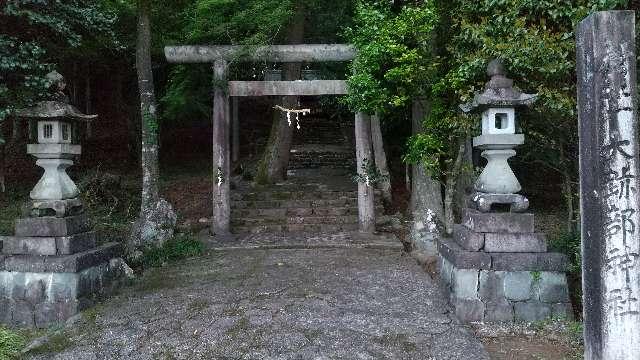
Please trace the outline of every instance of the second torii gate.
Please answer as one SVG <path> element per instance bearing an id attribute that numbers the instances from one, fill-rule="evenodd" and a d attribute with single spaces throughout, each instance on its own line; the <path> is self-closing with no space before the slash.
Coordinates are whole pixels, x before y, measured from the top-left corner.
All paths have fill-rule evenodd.
<path id="1" fill-rule="evenodd" d="M 230 234 L 231 207 L 230 188 L 230 130 L 229 97 L 256 96 L 291 96 L 342 95 L 347 94 L 347 86 L 345 80 L 279 81 L 227 81 L 228 61 L 237 61 L 300 62 L 336 62 L 349 61 L 355 59 L 356 51 L 352 46 L 341 44 L 321 45 L 283 45 L 263 46 L 250 50 L 244 46 L 165 46 L 165 56 L 170 63 L 212 63 L 214 76 L 213 122 L 213 170 L 214 168 L 212 234 L 222 236 Z M 370 120 L 368 114 L 357 113 L 355 119 L 357 168 L 360 172 L 367 159 L 373 160 Z M 361 232 L 373 233 L 375 230 L 374 188 L 370 185 L 358 182 L 358 193 L 359 228 Z"/>

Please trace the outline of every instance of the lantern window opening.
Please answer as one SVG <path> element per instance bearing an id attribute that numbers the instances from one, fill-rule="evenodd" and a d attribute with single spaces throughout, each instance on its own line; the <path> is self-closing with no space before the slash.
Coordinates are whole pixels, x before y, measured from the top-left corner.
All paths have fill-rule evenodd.
<path id="1" fill-rule="evenodd" d="M 51 139 L 53 136 L 53 125 L 51 124 L 44 124 L 43 129 L 43 137 L 47 139 Z"/>
<path id="2" fill-rule="evenodd" d="M 65 141 L 69 141 L 70 139 L 70 137 L 69 124 L 63 124 L 65 123 L 61 124 L 62 140 Z"/>
<path id="3" fill-rule="evenodd" d="M 495 116 L 495 128 L 498 129 L 502 130 L 507 128 L 508 126 L 508 114 L 506 113 L 496 113 Z"/>

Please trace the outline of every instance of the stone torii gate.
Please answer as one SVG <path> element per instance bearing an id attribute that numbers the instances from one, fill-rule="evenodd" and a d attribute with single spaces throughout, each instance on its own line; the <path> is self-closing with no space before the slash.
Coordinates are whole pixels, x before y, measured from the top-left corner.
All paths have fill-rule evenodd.
<path id="1" fill-rule="evenodd" d="M 226 236 L 230 234 L 231 207 L 230 202 L 230 113 L 229 98 L 249 96 L 298 96 L 343 95 L 347 94 L 347 86 L 345 80 L 275 81 L 230 81 L 226 78 L 229 61 L 244 61 L 248 62 L 261 61 L 286 63 L 293 62 L 337 62 L 352 61 L 357 53 L 351 45 L 338 44 L 304 45 L 280 45 L 264 46 L 253 49 L 242 46 L 165 46 L 165 56 L 170 63 L 212 63 L 214 76 L 213 122 L 213 165 L 214 173 L 213 196 L 213 213 L 212 234 L 219 236 Z M 372 160 L 373 156 L 370 120 L 369 114 L 357 113 L 355 117 L 355 129 L 357 164 L 358 171 L 362 169 L 367 159 Z M 358 183 L 358 198 L 359 228 L 361 232 L 371 233 L 375 231 L 374 188 L 366 183 Z M 237 159 L 238 135 L 234 134 L 234 159 Z M 236 115 L 234 117 L 234 133 L 239 129 Z"/>

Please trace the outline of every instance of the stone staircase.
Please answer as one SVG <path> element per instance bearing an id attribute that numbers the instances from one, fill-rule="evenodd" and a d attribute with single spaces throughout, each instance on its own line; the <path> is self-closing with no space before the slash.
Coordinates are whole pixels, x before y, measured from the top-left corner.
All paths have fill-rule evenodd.
<path id="1" fill-rule="evenodd" d="M 342 189 L 318 183 L 304 183 L 297 182 L 289 182 L 268 186 L 253 186 L 234 194 L 232 210 L 232 226 L 235 233 L 285 232 L 330 232 L 353 231 L 358 229 L 357 189 Z"/>
<path id="2" fill-rule="evenodd" d="M 239 187 L 232 195 L 232 230 L 236 233 L 315 232 L 330 233 L 358 230 L 357 184 L 351 180 L 356 168 L 355 150 L 340 123 L 318 117 L 310 117 L 303 120 L 301 130 L 297 130 L 294 136 L 286 182 L 268 186 L 245 184 Z M 376 196 L 377 211 L 382 215 L 383 209 L 380 197 Z"/>

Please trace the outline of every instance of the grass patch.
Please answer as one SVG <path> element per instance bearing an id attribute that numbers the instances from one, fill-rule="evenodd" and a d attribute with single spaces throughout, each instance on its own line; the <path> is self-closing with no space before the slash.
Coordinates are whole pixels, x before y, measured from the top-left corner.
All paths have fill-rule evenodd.
<path id="1" fill-rule="evenodd" d="M 21 335 L 6 328 L 0 326 L 0 359 L 11 359 L 16 358 L 20 351 L 24 347 L 26 343 L 26 339 Z"/>
<path id="2" fill-rule="evenodd" d="M 204 252 L 204 244 L 196 239 L 190 234 L 180 234 L 168 241 L 161 247 L 157 248 L 148 248 L 143 253 L 142 260 L 142 264 L 145 268 L 150 267 L 158 267 L 188 258 L 202 255 Z"/>
<path id="3" fill-rule="evenodd" d="M 35 355 L 40 354 L 47 354 L 58 353 L 62 352 L 73 344 L 70 339 L 69 335 L 64 332 L 60 331 L 53 334 L 49 336 L 49 340 L 44 344 L 33 349 L 27 353 Z"/>

